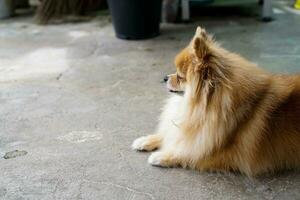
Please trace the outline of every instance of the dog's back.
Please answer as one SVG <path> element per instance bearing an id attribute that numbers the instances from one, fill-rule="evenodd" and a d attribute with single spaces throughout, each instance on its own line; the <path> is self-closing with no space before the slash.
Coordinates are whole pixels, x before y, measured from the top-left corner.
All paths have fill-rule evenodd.
<path id="1" fill-rule="evenodd" d="M 248 119 L 238 127 L 235 138 L 232 141 L 233 143 L 225 152 L 226 157 L 229 156 L 229 160 L 235 161 L 231 163 L 223 163 L 230 168 L 236 169 L 252 176 L 257 174 L 261 174 L 265 172 L 274 172 L 285 169 L 294 169 L 300 167 L 300 76 L 288 76 L 276 75 L 271 77 L 271 82 L 263 96 L 260 101 L 253 105 L 252 109 L 253 113 L 250 114 Z"/>
<path id="2" fill-rule="evenodd" d="M 266 135 L 265 142 L 271 144 L 267 148 L 271 148 L 272 154 L 265 153 L 269 160 L 274 163 L 275 170 L 279 169 L 289 168 L 300 167 L 300 76 L 275 76 L 274 78 L 276 82 L 280 83 L 284 82 L 285 87 L 284 91 L 278 93 L 278 98 L 282 98 L 282 102 L 280 102 L 270 114 L 265 131 Z M 280 97 L 281 93 L 283 93 L 283 97 Z M 262 148 L 266 147 L 262 144 Z"/>

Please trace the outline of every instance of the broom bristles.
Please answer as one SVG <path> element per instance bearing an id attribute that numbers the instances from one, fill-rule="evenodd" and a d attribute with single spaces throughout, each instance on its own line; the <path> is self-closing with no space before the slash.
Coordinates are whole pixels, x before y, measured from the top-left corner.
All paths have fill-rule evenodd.
<path id="1" fill-rule="evenodd" d="M 56 18 L 61 18 L 66 15 L 79 15 L 79 16 L 83 15 L 87 12 L 96 8 L 104 1 L 102 0 L 42 0 L 37 10 L 37 14 L 36 17 L 39 24 L 47 24 L 51 19 Z"/>

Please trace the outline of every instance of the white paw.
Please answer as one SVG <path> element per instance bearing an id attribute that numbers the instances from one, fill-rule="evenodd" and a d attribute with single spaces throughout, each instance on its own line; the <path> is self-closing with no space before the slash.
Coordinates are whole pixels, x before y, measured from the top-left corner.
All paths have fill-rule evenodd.
<path id="1" fill-rule="evenodd" d="M 145 136 L 143 137 L 142 137 L 135 139 L 132 145 L 131 144 L 131 148 L 134 150 L 136 150 L 140 151 L 145 150 L 145 146 L 147 145 L 147 137 Z"/>
<path id="2" fill-rule="evenodd" d="M 155 152 L 151 154 L 148 159 L 148 163 L 154 166 L 168 167 L 167 163 L 164 161 L 166 161 L 165 158 L 165 154 L 164 154 L 160 152 Z"/>

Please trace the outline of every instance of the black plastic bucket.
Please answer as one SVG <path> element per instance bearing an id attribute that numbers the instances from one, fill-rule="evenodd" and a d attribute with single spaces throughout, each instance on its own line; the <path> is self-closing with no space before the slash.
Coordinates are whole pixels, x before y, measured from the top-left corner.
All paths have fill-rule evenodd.
<path id="1" fill-rule="evenodd" d="M 116 34 L 117 37 L 123 39 L 134 40 L 151 38 L 159 35 L 159 26 L 160 22 L 162 1 L 160 0 L 108 0 L 108 2 Z"/>

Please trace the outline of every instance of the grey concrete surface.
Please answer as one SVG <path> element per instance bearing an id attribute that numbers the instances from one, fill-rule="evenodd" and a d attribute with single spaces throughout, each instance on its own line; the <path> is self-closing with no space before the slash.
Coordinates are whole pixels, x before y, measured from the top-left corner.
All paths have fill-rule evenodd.
<path id="1" fill-rule="evenodd" d="M 189 42 L 197 25 L 203 26 L 217 38 L 226 48 L 240 53 L 270 71 L 287 73 L 300 71 L 300 15 L 290 10 L 286 2 L 276 1 L 276 20 L 270 23 L 260 23 L 256 15 L 249 16 L 225 15 L 208 17 L 200 16 L 198 21 L 192 23 L 175 25 L 162 24 L 160 36 L 154 39 L 142 41 L 124 41 L 115 38 L 112 26 L 108 16 L 103 16 L 86 23 L 43 26 L 35 25 L 31 17 L 20 17 L 0 21 L 0 199 L 14 200 L 19 199 L 109 199 L 128 199 L 133 200 L 154 199 L 158 200 L 239 199 L 300 199 L 300 176 L 298 172 L 289 172 L 252 179 L 237 174 L 201 173 L 192 170 L 180 169 L 165 169 L 149 166 L 146 161 L 149 153 L 136 153 L 129 148 L 135 138 L 152 133 L 155 127 L 162 103 L 168 95 L 161 81 L 163 76 L 174 71 L 173 62 L 174 55 Z"/>

